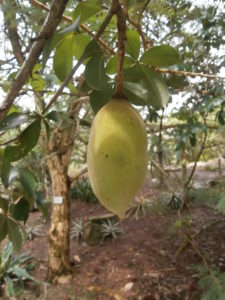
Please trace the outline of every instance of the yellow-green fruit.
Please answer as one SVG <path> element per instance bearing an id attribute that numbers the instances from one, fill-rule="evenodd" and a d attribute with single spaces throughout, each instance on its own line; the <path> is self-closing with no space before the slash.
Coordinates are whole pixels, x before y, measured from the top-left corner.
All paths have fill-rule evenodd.
<path id="1" fill-rule="evenodd" d="M 143 122 L 139 114 L 127 101 L 120 99 L 113 99 L 103 107 L 97 114 L 92 125 L 89 140 L 87 156 L 88 170 L 90 180 L 94 193 L 102 204 L 109 210 L 116 214 L 121 218 L 123 218 L 128 207 L 135 195 L 141 189 L 147 170 L 147 137 Z"/>

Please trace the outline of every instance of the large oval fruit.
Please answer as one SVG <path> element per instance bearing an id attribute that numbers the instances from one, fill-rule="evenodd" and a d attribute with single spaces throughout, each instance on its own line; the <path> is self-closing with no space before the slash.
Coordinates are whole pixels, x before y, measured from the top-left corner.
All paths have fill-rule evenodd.
<path id="1" fill-rule="evenodd" d="M 103 107 L 97 114 L 93 122 L 90 133 L 87 155 L 88 171 L 92 187 L 95 194 L 101 203 L 108 209 L 122 218 L 123 218 L 128 207 L 135 195 L 140 189 L 143 183 L 147 169 L 147 137 L 143 122 L 139 114 L 127 101 L 120 99 L 113 99 Z"/>

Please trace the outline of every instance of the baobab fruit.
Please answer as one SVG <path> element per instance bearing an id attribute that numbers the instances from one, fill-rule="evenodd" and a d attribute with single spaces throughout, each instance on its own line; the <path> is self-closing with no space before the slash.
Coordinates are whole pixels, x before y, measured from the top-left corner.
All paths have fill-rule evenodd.
<path id="1" fill-rule="evenodd" d="M 126 210 L 134 197 L 142 186 L 147 170 L 147 137 L 143 122 L 139 114 L 126 100 L 120 99 L 112 99 L 103 107 L 99 111 L 95 117 L 91 128 L 88 146 L 87 155 L 88 172 L 92 188 L 99 201 L 109 210 L 116 214 L 121 218 L 124 218 Z"/>

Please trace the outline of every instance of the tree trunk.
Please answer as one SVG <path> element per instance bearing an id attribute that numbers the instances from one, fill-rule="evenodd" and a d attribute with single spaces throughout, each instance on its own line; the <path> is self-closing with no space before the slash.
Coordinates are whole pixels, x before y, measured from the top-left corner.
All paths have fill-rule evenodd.
<path id="1" fill-rule="evenodd" d="M 70 182 L 68 174 L 68 170 L 78 124 L 77 119 L 78 113 L 82 104 L 76 101 L 71 104 L 67 118 L 61 121 L 59 125 L 54 130 L 49 140 L 47 149 L 48 155 L 48 166 L 52 183 L 52 197 L 53 201 L 52 205 L 51 224 L 49 234 L 48 265 L 47 280 L 54 283 L 64 284 L 72 279 L 72 270 L 70 264 Z"/>
<path id="2" fill-rule="evenodd" d="M 57 155 L 48 161 L 48 165 L 52 181 L 52 192 L 53 200 L 51 218 L 51 224 L 49 234 L 49 240 L 48 263 L 48 272 L 47 277 L 49 281 L 53 281 L 53 283 L 66 283 L 71 279 L 71 275 L 72 271 L 70 265 L 70 207 L 69 190 L 69 186 L 67 174 L 64 169 L 60 159 Z M 55 197 L 62 197 L 62 203 L 55 204 L 54 202 Z"/>

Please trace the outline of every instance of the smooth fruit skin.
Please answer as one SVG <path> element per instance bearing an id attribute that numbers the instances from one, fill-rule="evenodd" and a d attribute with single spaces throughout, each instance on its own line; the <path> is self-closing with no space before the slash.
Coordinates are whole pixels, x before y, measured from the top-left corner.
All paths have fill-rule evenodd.
<path id="1" fill-rule="evenodd" d="M 143 122 L 139 114 L 126 100 L 120 99 L 112 99 L 98 112 L 93 122 L 90 133 L 87 154 L 88 171 L 90 180 L 94 193 L 102 204 L 109 210 L 116 214 L 121 218 L 124 218 L 127 209 L 130 203 L 143 184 L 146 175 L 147 167 L 147 137 Z"/>

